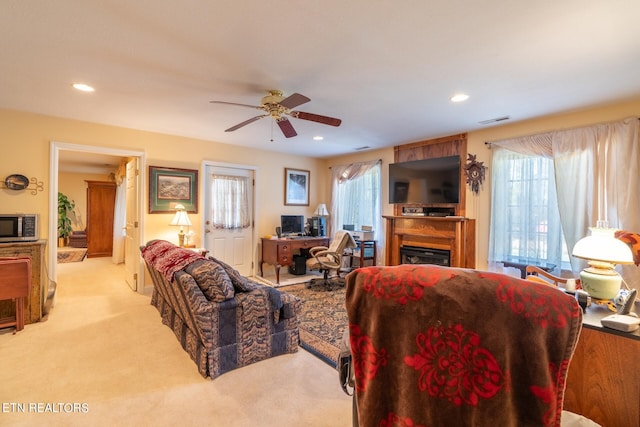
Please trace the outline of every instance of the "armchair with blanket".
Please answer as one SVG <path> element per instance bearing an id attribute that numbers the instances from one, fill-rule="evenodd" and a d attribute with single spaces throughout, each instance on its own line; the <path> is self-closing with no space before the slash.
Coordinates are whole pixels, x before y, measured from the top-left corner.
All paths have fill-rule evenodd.
<path id="1" fill-rule="evenodd" d="M 301 301 L 295 296 L 245 278 L 227 264 L 212 257 L 206 258 L 195 252 L 162 240 L 152 240 L 140 248 L 142 255 L 154 284 L 151 303 L 160 311 L 163 323 L 171 328 L 183 348 L 195 362 L 201 375 L 212 379 L 231 370 L 278 355 L 297 352 L 299 340 L 298 315 L 301 309 Z"/>
<path id="2" fill-rule="evenodd" d="M 367 267 L 356 270 L 347 276 L 346 304 L 349 326 L 349 348 L 353 359 L 341 368 L 341 383 L 347 392 L 349 382 L 354 388 L 354 426 L 502 426 L 525 427 L 556 426 L 565 425 L 594 426 L 594 422 L 562 410 L 566 377 L 582 324 L 582 312 L 575 299 L 554 287 L 491 272 L 426 265 L 402 265 L 390 267 Z"/>

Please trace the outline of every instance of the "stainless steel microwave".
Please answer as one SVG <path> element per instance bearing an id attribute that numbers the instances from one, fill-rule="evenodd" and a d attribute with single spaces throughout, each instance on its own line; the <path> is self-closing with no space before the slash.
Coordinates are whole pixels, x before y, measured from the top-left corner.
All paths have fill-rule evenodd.
<path id="1" fill-rule="evenodd" d="M 38 240 L 38 214 L 0 214 L 0 242 L 15 242 L 34 241 Z"/>

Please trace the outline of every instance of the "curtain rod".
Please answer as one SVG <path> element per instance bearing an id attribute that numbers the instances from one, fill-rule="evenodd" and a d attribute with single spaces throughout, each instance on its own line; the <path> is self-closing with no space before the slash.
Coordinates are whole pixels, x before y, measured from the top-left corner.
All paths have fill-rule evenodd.
<path id="1" fill-rule="evenodd" d="M 483 143 L 490 149 L 492 145 L 492 142 L 486 141 Z M 605 124 L 614 123 L 618 121 L 621 121 L 617 120 L 617 121 L 600 123 L 594 124 L 596 125 L 601 124 Z M 561 130 L 576 129 L 581 128 L 587 126 L 579 126 L 573 128 L 563 129 Z M 535 134 L 531 135 L 526 135 L 523 137 L 529 137 L 535 135 Z M 639 121 L 640 121 L 640 117 L 635 118 Z M 593 125 L 586 125 L 589 126 L 595 126 Z M 632 116 L 628 118 L 633 118 L 633 116 Z M 625 120 L 624 118 L 620 120 Z M 551 132 L 555 132 L 553 131 L 548 131 Z M 514 139 L 512 138 L 507 138 L 510 139 Z"/>
<path id="2" fill-rule="evenodd" d="M 369 163 L 371 161 L 364 161 L 360 162 L 353 162 L 345 166 L 350 166 L 351 166 L 355 164 Z M 343 166 L 345 165 L 334 165 L 334 166 L 330 166 L 327 168 L 331 169 L 335 166 Z M 383 160 L 381 159 L 379 159 L 375 162 L 382 163 Z"/>

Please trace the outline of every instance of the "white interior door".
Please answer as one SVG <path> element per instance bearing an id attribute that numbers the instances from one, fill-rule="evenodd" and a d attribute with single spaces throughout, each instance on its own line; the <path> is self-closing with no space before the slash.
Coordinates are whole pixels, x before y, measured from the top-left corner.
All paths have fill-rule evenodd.
<path id="1" fill-rule="evenodd" d="M 235 268 L 244 276 L 249 276 L 253 275 L 254 221 L 254 186 L 255 170 L 240 167 L 207 165 L 206 172 L 205 223 L 205 235 L 204 244 L 210 255 L 221 260 Z M 217 200 L 212 190 L 212 182 L 214 174 L 249 178 L 249 198 L 250 226 L 246 228 L 230 229 L 217 228 L 212 225 L 213 206 L 223 201 Z"/>
<path id="2" fill-rule="evenodd" d="M 125 260 L 126 282 L 134 291 L 138 290 L 139 254 L 139 228 L 138 217 L 139 213 L 138 198 L 139 185 L 138 178 L 138 158 L 133 158 L 126 164 L 126 223 L 125 228 L 126 232 L 125 243 Z"/>

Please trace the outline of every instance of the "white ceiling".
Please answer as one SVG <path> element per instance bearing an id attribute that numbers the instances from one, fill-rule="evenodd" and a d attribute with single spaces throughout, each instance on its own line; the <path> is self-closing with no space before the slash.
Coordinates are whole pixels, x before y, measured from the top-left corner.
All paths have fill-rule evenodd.
<path id="1" fill-rule="evenodd" d="M 414 0 L 234 1 L 180 0 L 1 0 L 0 5 L 0 107 L 316 157 L 350 153 L 360 147 L 378 148 L 479 129 L 482 121 L 508 115 L 514 121 L 638 97 L 640 93 L 640 0 Z M 298 137 L 285 139 L 269 117 L 230 133 L 226 129 L 260 113 L 249 108 L 209 103 L 215 100 L 257 105 L 268 89 L 282 89 L 286 96 L 297 91 L 312 99 L 297 109 L 343 119 L 338 128 L 292 118 Z M 81 81 L 97 88 L 92 95 L 75 91 L 69 85 Z M 453 105 L 448 98 L 459 91 L 471 96 L 467 102 Z M 324 142 L 312 141 L 314 135 L 324 135 Z"/>

